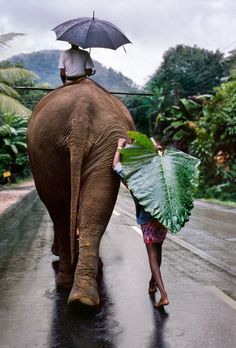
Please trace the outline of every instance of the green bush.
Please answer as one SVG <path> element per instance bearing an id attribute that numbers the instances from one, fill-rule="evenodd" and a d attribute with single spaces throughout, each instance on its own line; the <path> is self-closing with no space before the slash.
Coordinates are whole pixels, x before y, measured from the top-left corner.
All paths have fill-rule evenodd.
<path id="1" fill-rule="evenodd" d="M 28 161 L 26 139 L 26 134 L 28 121 L 28 117 L 21 116 L 9 114 L 4 114 L 0 116 L 0 183 L 2 184 L 6 183 L 6 178 L 3 177 L 3 173 L 6 171 L 11 171 L 11 181 L 15 181 L 17 177 L 27 177 L 30 173 Z"/>

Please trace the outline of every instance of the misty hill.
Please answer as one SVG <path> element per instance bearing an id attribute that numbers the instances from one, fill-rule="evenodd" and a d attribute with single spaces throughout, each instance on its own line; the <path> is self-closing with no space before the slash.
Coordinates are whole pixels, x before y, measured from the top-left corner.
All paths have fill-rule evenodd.
<path id="1" fill-rule="evenodd" d="M 59 50 L 42 50 L 40 51 L 34 52 L 27 54 L 21 54 L 13 56 L 7 59 L 9 61 L 13 64 L 20 63 L 27 69 L 32 71 L 36 73 L 41 79 L 36 82 L 39 84 L 44 83 L 48 83 L 51 87 L 56 87 L 62 84 L 60 79 L 58 66 L 59 58 L 61 51 Z M 121 72 L 117 72 L 111 68 L 107 68 L 97 61 L 94 61 L 95 68 L 96 74 L 92 76 L 94 80 L 106 88 L 111 91 L 116 91 L 123 92 L 134 91 L 138 89 L 138 86 L 129 78 L 124 76 Z"/>

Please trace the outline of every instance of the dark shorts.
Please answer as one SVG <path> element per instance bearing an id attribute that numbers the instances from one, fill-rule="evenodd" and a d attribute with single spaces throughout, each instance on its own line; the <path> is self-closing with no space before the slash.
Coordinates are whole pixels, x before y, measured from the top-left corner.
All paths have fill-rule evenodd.
<path id="1" fill-rule="evenodd" d="M 75 76 L 66 76 L 66 80 L 70 81 L 74 81 L 80 78 L 85 77 L 87 76 L 85 75 L 77 75 Z"/>
<path id="2" fill-rule="evenodd" d="M 165 240 L 167 232 L 167 230 L 158 220 L 154 219 L 140 226 L 143 234 L 144 243 L 146 244 L 155 243 L 161 243 Z"/>

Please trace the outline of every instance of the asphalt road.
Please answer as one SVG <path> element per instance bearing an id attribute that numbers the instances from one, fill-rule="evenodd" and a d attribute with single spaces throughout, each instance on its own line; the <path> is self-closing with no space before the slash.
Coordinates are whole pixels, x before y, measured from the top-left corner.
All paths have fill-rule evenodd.
<path id="1" fill-rule="evenodd" d="M 232 348 L 236 346 L 236 287 L 235 272 L 236 210 L 207 204 L 197 201 L 190 220 L 176 236 L 169 235 L 163 246 L 163 258 L 162 273 L 171 304 L 164 310 L 153 309 L 154 298 L 149 296 L 147 291 L 150 274 L 146 252 L 139 229 L 135 222 L 133 202 L 128 192 L 122 189 L 119 196 L 113 215 L 101 243 L 100 253 L 104 263 L 103 276 L 99 282 L 99 289 L 102 301 L 100 309 L 92 315 L 84 313 L 72 313 L 67 306 L 68 291 L 59 291 L 55 288 L 53 264 L 57 259 L 50 252 L 52 237 L 52 225 L 49 217 L 40 201 L 34 195 L 11 214 L 0 220 L 1 233 L 0 250 L 0 320 L 1 324 L 0 341 L 0 348 L 25 348 L 40 347 L 81 348 L 85 347 L 152 348 L 156 347 L 171 348 Z"/>

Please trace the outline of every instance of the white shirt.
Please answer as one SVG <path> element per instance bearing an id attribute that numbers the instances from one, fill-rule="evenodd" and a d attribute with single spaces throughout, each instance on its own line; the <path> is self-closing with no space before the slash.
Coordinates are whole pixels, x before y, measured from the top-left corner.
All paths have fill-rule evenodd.
<path id="1" fill-rule="evenodd" d="M 70 76 L 85 75 L 85 69 L 93 69 L 94 65 L 89 53 L 87 51 L 77 48 L 79 49 L 73 49 L 71 48 L 67 50 L 62 52 L 60 56 L 58 68 L 61 69 L 65 69 L 65 74 L 66 76 Z"/>

